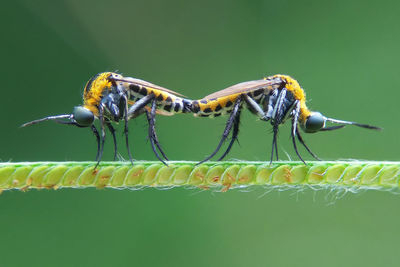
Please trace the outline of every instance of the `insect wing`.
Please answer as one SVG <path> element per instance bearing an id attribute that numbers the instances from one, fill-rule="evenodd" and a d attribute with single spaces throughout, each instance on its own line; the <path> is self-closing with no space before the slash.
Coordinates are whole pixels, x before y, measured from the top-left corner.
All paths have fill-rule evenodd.
<path id="1" fill-rule="evenodd" d="M 151 83 L 143 80 L 129 77 L 125 77 L 120 79 L 115 79 L 113 80 L 124 82 L 138 85 L 162 91 L 167 92 L 171 94 L 184 97 L 185 96 L 177 92 L 171 90 Z"/>
<path id="2" fill-rule="evenodd" d="M 274 85 L 275 83 L 274 81 L 264 80 L 255 80 L 253 81 L 249 81 L 240 83 L 229 87 L 204 97 L 203 99 L 211 99 L 218 98 L 234 94 L 249 92 L 268 87 Z"/>

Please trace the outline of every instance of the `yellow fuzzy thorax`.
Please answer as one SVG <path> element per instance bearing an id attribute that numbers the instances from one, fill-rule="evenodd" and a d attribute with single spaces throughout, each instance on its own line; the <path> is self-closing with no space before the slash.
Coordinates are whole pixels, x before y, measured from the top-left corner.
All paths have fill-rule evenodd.
<path id="1" fill-rule="evenodd" d="M 101 100 L 101 98 L 105 90 L 111 90 L 112 85 L 109 79 L 108 80 L 109 76 L 113 73 L 109 72 L 105 72 L 99 74 L 95 76 L 94 80 L 89 81 L 86 85 L 84 90 L 83 101 L 84 99 L 84 104 L 83 106 L 91 111 L 92 111 L 95 116 L 98 116 L 98 106 Z"/>
<path id="2" fill-rule="evenodd" d="M 281 75 L 280 74 L 272 76 L 275 78 L 280 78 L 287 82 L 285 88 L 292 93 L 295 99 L 300 101 L 300 115 L 299 119 L 302 123 L 303 122 L 311 115 L 311 111 L 307 108 L 306 103 L 306 96 L 304 91 L 299 84 L 298 81 L 287 75 Z"/>

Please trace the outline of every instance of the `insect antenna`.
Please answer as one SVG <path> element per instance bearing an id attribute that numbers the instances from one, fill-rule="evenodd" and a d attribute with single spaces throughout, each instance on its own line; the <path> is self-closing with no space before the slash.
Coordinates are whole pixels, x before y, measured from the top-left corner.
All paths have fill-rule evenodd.
<path id="1" fill-rule="evenodd" d="M 56 123 L 67 125 L 78 126 L 76 127 L 84 128 L 84 126 L 80 126 L 80 125 L 73 121 L 67 121 L 55 120 Z"/>
<path id="2" fill-rule="evenodd" d="M 330 122 L 335 123 L 346 125 L 354 125 L 363 128 L 377 130 L 381 130 L 383 129 L 379 127 L 366 124 L 362 124 L 354 122 L 349 121 L 339 120 L 331 118 L 325 118 L 325 120 Z"/>
<path id="3" fill-rule="evenodd" d="M 72 117 L 72 115 L 70 114 L 62 114 L 64 115 L 60 115 L 50 116 L 40 119 L 32 121 L 25 123 L 19 127 L 24 127 L 36 124 L 42 122 L 52 120 L 56 121 L 58 123 L 64 123 L 58 120 L 61 119 L 71 119 Z"/>
<path id="4" fill-rule="evenodd" d="M 337 126 L 325 127 L 320 129 L 320 131 L 330 131 L 340 129 L 346 126 L 344 125 L 339 125 Z"/>

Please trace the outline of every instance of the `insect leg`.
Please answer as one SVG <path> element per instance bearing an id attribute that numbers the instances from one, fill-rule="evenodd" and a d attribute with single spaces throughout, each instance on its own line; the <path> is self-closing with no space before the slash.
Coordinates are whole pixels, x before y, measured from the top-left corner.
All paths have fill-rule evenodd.
<path id="1" fill-rule="evenodd" d="M 239 131 L 240 122 L 241 110 L 239 109 L 234 121 L 232 135 L 231 140 L 228 146 L 228 147 L 224 153 L 218 160 L 219 161 L 221 161 L 230 151 L 234 143 L 237 139 Z"/>
<path id="2" fill-rule="evenodd" d="M 243 95 L 246 103 L 249 107 L 250 108 L 255 111 L 255 112 L 260 119 L 264 120 L 268 120 L 267 116 L 263 109 L 260 106 L 260 105 L 255 102 L 252 98 L 247 95 Z"/>
<path id="3" fill-rule="evenodd" d="M 125 123 L 124 128 L 124 132 L 127 150 L 128 152 L 129 158 L 132 164 L 133 164 L 133 160 L 132 155 L 130 151 L 129 141 L 128 134 L 128 121 L 131 117 L 135 117 L 138 112 L 142 112 L 141 111 L 145 105 L 146 106 L 154 97 L 153 93 L 144 97 L 138 101 L 134 103 L 131 107 L 128 108 L 128 104 L 127 97 L 126 95 L 122 95 L 123 100 L 124 98 L 125 104 L 125 113 L 124 119 Z"/>
<path id="4" fill-rule="evenodd" d="M 97 150 L 96 159 L 94 160 L 98 161 L 100 149 L 100 137 L 99 133 L 97 129 L 93 124 L 91 127 L 91 129 L 96 138 L 97 144 Z"/>
<path id="5" fill-rule="evenodd" d="M 301 135 L 300 136 L 300 132 L 297 126 L 296 127 L 296 135 L 301 144 L 302 144 L 311 155 L 313 157 L 317 160 L 322 160 L 316 156 L 305 143 Z"/>
<path id="6" fill-rule="evenodd" d="M 164 152 L 161 147 L 160 143 L 159 143 L 157 135 L 155 131 L 155 120 L 154 122 L 153 128 L 154 140 L 155 144 L 160 152 L 164 158 L 164 159 L 168 161 L 169 160 Z"/>
<path id="7" fill-rule="evenodd" d="M 282 120 L 284 117 L 282 111 L 286 94 L 286 89 L 282 89 L 279 94 L 274 108 L 272 112 L 272 120 L 277 122 L 278 126 L 281 122 L 282 124 Z"/>
<path id="8" fill-rule="evenodd" d="M 240 109 L 241 108 L 240 105 L 242 101 L 242 97 L 240 96 L 239 96 L 236 101 L 234 105 L 233 109 L 229 118 L 226 124 L 226 126 L 221 139 L 217 147 L 212 154 L 207 157 L 203 160 L 196 164 L 200 164 L 212 158 L 220 149 L 222 145 L 228 136 L 232 128 L 232 125 L 236 116 L 237 116 L 238 112 Z"/>
<path id="9" fill-rule="evenodd" d="M 277 143 L 277 137 L 279 124 L 275 122 L 273 126 L 273 135 L 272 150 L 271 155 L 270 164 L 272 164 L 274 153 L 274 149 L 276 152 L 276 159 L 279 160 L 278 154 Z"/>
<path id="10" fill-rule="evenodd" d="M 273 135 L 272 150 L 271 155 L 270 164 L 272 164 L 274 153 L 274 149 L 276 154 L 276 159 L 279 160 L 277 142 L 277 138 L 279 125 L 281 122 L 281 111 L 284 98 L 286 95 L 286 90 L 284 89 L 283 88 L 279 94 L 276 104 L 272 112 Z"/>
<path id="11" fill-rule="evenodd" d="M 117 148 L 117 142 L 115 133 L 115 129 L 114 128 L 108 120 L 106 123 L 106 124 L 108 128 L 112 135 L 114 144 L 114 161 L 117 160 L 118 149 Z"/>
<path id="12" fill-rule="evenodd" d="M 305 162 L 301 156 L 297 148 L 296 141 L 296 132 L 298 121 L 298 120 L 300 113 L 300 102 L 298 101 L 297 100 L 295 104 L 295 108 L 293 111 L 292 125 L 291 132 L 292 144 L 293 142 L 294 149 L 297 155 L 301 161 L 305 164 L 306 164 Z"/>
<path id="13" fill-rule="evenodd" d="M 156 102 L 157 101 L 153 100 L 151 108 L 151 114 L 150 112 L 151 117 L 150 117 L 152 120 L 150 125 L 150 121 L 148 121 L 149 123 L 149 128 L 151 124 L 152 135 L 154 142 L 160 152 L 164 158 L 164 159 L 168 161 L 168 159 L 160 145 L 155 129 L 155 125 L 156 107 Z"/>
<path id="14" fill-rule="evenodd" d="M 272 162 L 274 154 L 274 149 L 276 152 L 276 157 L 278 161 L 277 135 L 278 133 L 278 127 L 280 123 L 280 121 L 276 119 L 277 115 L 281 114 L 280 113 L 280 106 L 278 105 L 282 105 L 282 100 L 286 94 L 286 91 L 282 91 L 279 96 L 277 102 L 277 103 L 273 109 L 267 113 L 265 113 L 257 103 L 247 95 L 244 95 L 244 98 L 248 106 L 252 108 L 262 120 L 268 121 L 271 117 L 271 115 L 266 115 L 270 113 L 271 113 L 273 117 L 273 137 L 272 148 L 270 164 L 272 164 Z"/>
<path id="15" fill-rule="evenodd" d="M 158 140 L 155 133 L 155 122 L 156 106 L 156 102 L 157 101 L 153 100 L 151 106 L 151 110 L 149 113 L 146 109 L 146 114 L 149 125 L 149 129 L 148 133 L 153 152 L 160 161 L 167 166 L 168 166 L 158 153 L 156 146 L 157 146 L 163 156 L 165 157 L 165 155 L 160 146 L 158 142 Z"/>
<path id="16" fill-rule="evenodd" d="M 126 95 L 122 95 L 122 96 L 124 103 L 124 115 L 125 113 L 124 120 L 124 132 L 126 145 L 129 158 L 130 161 L 133 165 L 133 160 L 132 155 L 130 150 L 128 134 L 128 122 L 129 118 L 128 114 L 129 112 L 128 105 L 128 101 Z"/>
<path id="17" fill-rule="evenodd" d="M 129 120 L 131 117 L 135 117 L 137 114 L 137 112 L 139 112 L 148 104 L 149 104 L 154 97 L 154 94 L 150 94 L 146 96 L 137 101 L 130 107 L 129 108 L 128 112 L 126 113 Z M 127 104 L 127 101 L 126 102 Z"/>
<path id="18" fill-rule="evenodd" d="M 97 164 L 95 165 L 95 169 L 97 168 L 101 160 L 103 153 L 105 140 L 106 134 L 104 124 L 104 118 L 103 111 L 104 113 L 104 108 L 101 104 L 99 107 L 99 117 L 101 133 L 101 143 L 99 153 L 97 160 Z"/>

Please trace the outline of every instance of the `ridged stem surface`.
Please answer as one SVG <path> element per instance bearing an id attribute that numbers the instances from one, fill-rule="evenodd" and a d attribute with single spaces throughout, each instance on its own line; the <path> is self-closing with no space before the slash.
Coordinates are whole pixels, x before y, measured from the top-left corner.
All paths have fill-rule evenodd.
<path id="1" fill-rule="evenodd" d="M 168 188 L 173 187 L 198 187 L 204 189 L 214 188 L 223 191 L 233 188 L 254 186 L 277 187 L 311 187 L 346 189 L 399 189 L 400 162 L 366 162 L 362 161 L 324 162 L 310 162 L 306 165 L 300 162 L 276 162 L 272 164 L 265 162 L 209 162 L 199 165 L 194 162 L 188 162 L 182 161 L 170 162 L 168 167 L 159 162 L 145 161 L 138 161 L 132 164 L 125 162 L 103 162 L 95 169 L 95 162 L 34 162 L 12 163 L 0 163 L 0 191 L 15 189 L 20 190 L 34 189 L 85 188 L 89 187 L 122 189 L 127 188 L 136 189 L 146 187 Z"/>

